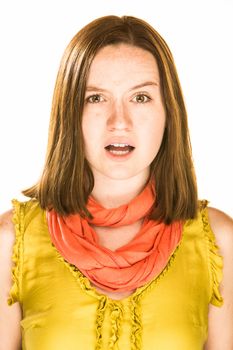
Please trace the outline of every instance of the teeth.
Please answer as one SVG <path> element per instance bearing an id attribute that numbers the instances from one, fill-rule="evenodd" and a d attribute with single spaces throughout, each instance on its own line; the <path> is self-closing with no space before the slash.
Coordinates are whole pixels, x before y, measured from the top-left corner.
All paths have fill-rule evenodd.
<path id="1" fill-rule="evenodd" d="M 129 153 L 128 149 L 127 151 L 120 151 L 110 150 L 110 153 L 112 153 L 116 155 L 123 155 Z"/>
<path id="2" fill-rule="evenodd" d="M 119 143 L 115 143 L 111 144 L 111 146 L 118 147 L 123 147 L 121 148 L 125 147 L 130 146 L 129 144 Z"/>

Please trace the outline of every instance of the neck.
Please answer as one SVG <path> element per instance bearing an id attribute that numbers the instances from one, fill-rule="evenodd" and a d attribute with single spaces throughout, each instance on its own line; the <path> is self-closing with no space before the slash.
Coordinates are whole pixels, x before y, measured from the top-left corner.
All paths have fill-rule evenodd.
<path id="1" fill-rule="evenodd" d="M 115 208 L 128 203 L 140 193 L 144 188 L 148 181 L 148 178 L 137 176 L 126 179 L 121 180 L 108 178 L 101 176 L 94 176 L 95 182 L 93 190 L 91 194 L 94 199 L 101 204 L 104 208 Z"/>

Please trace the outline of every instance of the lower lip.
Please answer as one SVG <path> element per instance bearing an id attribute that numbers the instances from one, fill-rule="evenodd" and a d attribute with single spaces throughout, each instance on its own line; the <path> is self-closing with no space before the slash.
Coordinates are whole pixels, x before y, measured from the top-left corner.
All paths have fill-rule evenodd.
<path id="1" fill-rule="evenodd" d="M 133 150 L 125 154 L 118 155 L 106 150 L 105 149 L 106 154 L 108 157 L 109 158 L 116 161 L 124 161 L 130 158 L 132 155 L 135 149 L 133 149 Z"/>

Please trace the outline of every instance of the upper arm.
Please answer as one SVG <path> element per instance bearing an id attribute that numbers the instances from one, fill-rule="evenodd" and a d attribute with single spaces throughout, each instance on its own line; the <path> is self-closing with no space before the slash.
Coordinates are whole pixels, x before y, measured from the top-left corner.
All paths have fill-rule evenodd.
<path id="1" fill-rule="evenodd" d="M 20 329 L 21 311 L 20 306 L 18 302 L 11 306 L 8 305 L 7 301 L 9 297 L 9 293 L 12 286 L 12 279 L 11 275 L 12 265 L 12 258 L 13 248 L 15 240 L 15 236 L 14 227 L 12 221 L 12 212 L 10 211 L 0 216 L 0 287 L 0 340 L 1 338 L 0 346 L 0 350 L 17 350 L 21 348 L 20 343 Z"/>
<path id="2" fill-rule="evenodd" d="M 208 340 L 205 347 L 205 350 L 233 350 L 233 220 L 226 214 L 214 208 L 208 208 L 209 222 L 216 239 L 216 243 L 219 248 L 219 252 L 223 259 L 223 278 L 220 284 L 220 292 L 224 301 L 223 306 L 217 307 L 213 305 L 209 305 L 208 326 Z"/>

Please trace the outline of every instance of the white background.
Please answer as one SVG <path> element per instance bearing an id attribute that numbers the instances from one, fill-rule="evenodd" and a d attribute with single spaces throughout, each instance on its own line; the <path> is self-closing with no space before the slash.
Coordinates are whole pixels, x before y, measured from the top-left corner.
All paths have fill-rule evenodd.
<path id="1" fill-rule="evenodd" d="M 39 177 L 43 166 L 47 141 L 47 136 L 51 102 L 56 75 L 61 57 L 67 44 L 80 28 L 96 17 L 112 14 L 119 15 L 132 15 L 144 19 L 157 29 L 167 42 L 173 53 L 181 82 L 188 112 L 194 162 L 199 186 L 199 197 L 208 199 L 211 205 L 233 216 L 233 189 L 232 185 L 233 173 L 232 157 L 233 143 L 233 95 L 233 54 L 232 50 L 233 36 L 233 0 L 167 1 L 110 0 L 74 1 L 70 0 L 18 1 L 1 1 L 0 10 L 0 100 L 0 212 L 7 210 L 11 205 L 9 201 L 13 198 L 23 199 L 19 191 L 34 184 Z"/>

